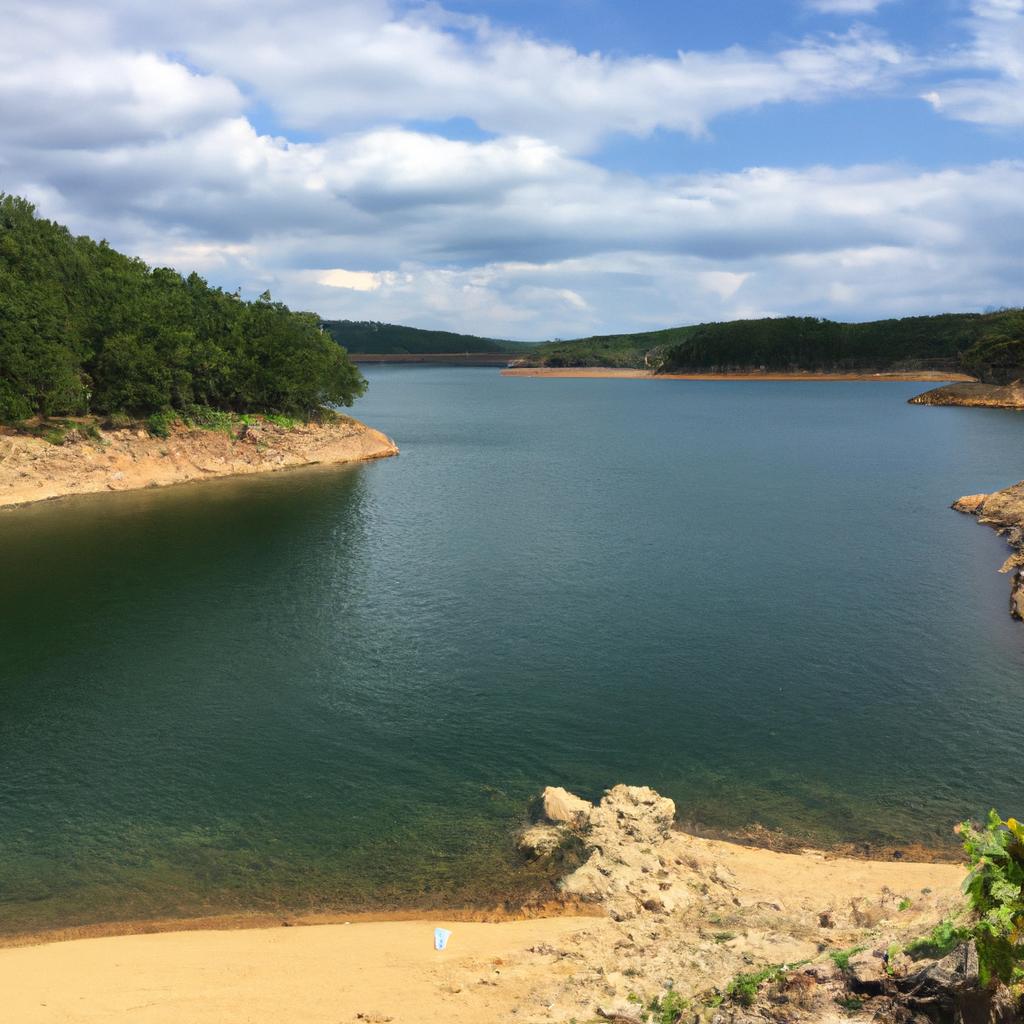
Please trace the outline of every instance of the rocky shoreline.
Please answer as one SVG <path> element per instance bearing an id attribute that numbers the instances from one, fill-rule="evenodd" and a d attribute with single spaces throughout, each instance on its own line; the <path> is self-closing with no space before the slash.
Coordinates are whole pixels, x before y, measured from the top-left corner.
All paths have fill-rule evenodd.
<path id="1" fill-rule="evenodd" d="M 976 382 L 957 382 L 933 389 L 910 399 L 909 404 L 940 406 L 953 406 L 1016 409 L 1024 409 L 1024 386 L 1019 381 L 1004 385 Z"/>
<path id="2" fill-rule="evenodd" d="M 577 935 L 573 944 L 550 952 L 559 962 L 573 967 L 553 1016 L 564 1021 L 572 1004 L 582 1011 L 579 1019 L 598 1018 L 623 1024 L 660 1021 L 706 1024 L 835 1023 L 855 1014 L 892 1024 L 940 1022 L 1007 1022 L 1021 1020 L 1009 990 L 981 986 L 976 953 L 970 941 L 921 955 L 919 937 L 964 911 L 957 882 L 965 870 L 961 866 L 851 861 L 812 851 L 785 854 L 699 839 L 674 829 L 675 804 L 649 788 L 618 785 L 595 806 L 552 786 L 543 793 L 539 823 L 525 830 L 519 843 L 531 857 L 572 856 L 583 862 L 560 883 L 564 896 L 600 904 L 610 920 L 600 940 Z"/>
<path id="3" fill-rule="evenodd" d="M 69 429 L 57 444 L 36 436 L 11 431 L 0 433 L 0 507 L 21 505 L 71 495 L 167 486 L 187 482 L 321 464 L 339 464 L 398 455 L 398 446 L 384 434 L 350 417 L 339 416 L 335 422 L 280 426 L 256 417 L 233 432 L 174 425 L 165 439 L 138 427 L 119 429 Z"/>
<path id="4" fill-rule="evenodd" d="M 1003 490 L 987 494 L 978 494 L 961 497 L 951 507 L 957 511 L 976 516 L 979 522 L 990 526 L 1005 537 L 1013 550 L 999 571 L 1012 574 L 1010 602 L 1010 615 L 1017 620 L 1024 620 L 1024 480 Z"/>
<path id="5" fill-rule="evenodd" d="M 123 936 L 0 949 L 0 985 L 11 985 L 20 1022 L 45 1024 L 54 1005 L 99 1013 L 103 1007 L 156 1023 L 180 1015 L 183 1006 L 194 1024 L 236 1019 L 265 1024 L 282 1020 L 448 1021 L 452 1024 L 507 1021 L 565 1024 L 599 1021 L 640 1024 L 836 1024 L 856 1018 L 891 1024 L 1004 1024 L 1022 1020 L 1013 992 L 998 985 L 981 985 L 974 942 L 958 933 L 946 949 L 920 943 L 939 925 L 967 921 L 960 864 L 853 860 L 810 850 L 783 853 L 693 836 L 677 829 L 675 803 L 646 787 L 616 785 L 595 805 L 555 786 L 545 789 L 518 841 L 525 857 L 557 866 L 561 898 L 568 908 L 589 908 L 593 915 L 476 924 L 447 918 L 275 928 Z M 443 952 L 433 948 L 436 924 L 451 933 Z"/>

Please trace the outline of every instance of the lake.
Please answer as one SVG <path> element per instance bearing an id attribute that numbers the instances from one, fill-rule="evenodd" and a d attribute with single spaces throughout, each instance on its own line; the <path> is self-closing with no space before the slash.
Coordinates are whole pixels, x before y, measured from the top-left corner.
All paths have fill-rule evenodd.
<path id="1" fill-rule="evenodd" d="M 0 513 L 0 930 L 9 932 L 104 920 L 260 910 L 436 905 L 516 893 L 523 883 L 511 842 L 531 797 L 549 783 L 595 798 L 616 782 L 651 785 L 676 800 L 682 820 L 721 830 L 761 824 L 819 842 L 946 843 L 958 818 L 996 808 L 1024 813 L 1018 746 L 1024 730 L 1024 626 L 1009 619 L 1004 540 L 947 506 L 961 494 L 997 489 L 1024 477 L 1024 417 L 1008 411 L 907 406 L 923 385 L 892 383 L 613 381 L 504 378 L 493 368 L 367 367 L 371 390 L 352 412 L 397 439 L 401 457 L 354 467 L 306 470 L 155 491 L 89 496 Z"/>

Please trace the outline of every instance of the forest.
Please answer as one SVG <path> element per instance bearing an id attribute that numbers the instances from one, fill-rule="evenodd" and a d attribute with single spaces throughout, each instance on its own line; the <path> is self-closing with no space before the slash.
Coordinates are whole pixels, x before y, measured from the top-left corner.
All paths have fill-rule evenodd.
<path id="1" fill-rule="evenodd" d="M 366 382 L 343 348 L 322 330 L 316 314 L 292 311 L 265 293 L 254 302 L 210 285 L 195 272 L 184 277 L 172 269 L 151 267 L 87 236 L 74 236 L 67 228 L 38 216 L 33 205 L 23 198 L 0 193 L 0 421 L 17 421 L 33 417 L 121 413 L 137 417 L 208 409 L 238 413 L 264 413 L 311 419 L 328 405 L 348 406 L 365 391 Z"/>

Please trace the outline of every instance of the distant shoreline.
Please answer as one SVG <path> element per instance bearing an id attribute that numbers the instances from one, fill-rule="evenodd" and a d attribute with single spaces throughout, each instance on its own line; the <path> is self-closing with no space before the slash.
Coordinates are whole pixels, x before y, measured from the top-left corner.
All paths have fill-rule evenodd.
<path id="1" fill-rule="evenodd" d="M 502 376 L 552 378 L 557 379 L 626 379 L 712 381 L 865 381 L 888 382 L 973 382 L 975 378 L 962 374 L 937 371 L 923 371 L 880 373 L 858 372 L 832 374 L 809 372 L 786 373 L 782 372 L 747 373 L 675 373 L 657 374 L 653 371 L 643 369 L 592 367 L 512 367 L 501 370 Z"/>

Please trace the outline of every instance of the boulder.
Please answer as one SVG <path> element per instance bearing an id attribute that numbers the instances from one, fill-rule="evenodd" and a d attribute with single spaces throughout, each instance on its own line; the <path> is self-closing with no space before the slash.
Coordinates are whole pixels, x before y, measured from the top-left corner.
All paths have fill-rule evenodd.
<path id="1" fill-rule="evenodd" d="M 594 809 L 592 804 L 572 794 L 563 788 L 548 786 L 544 791 L 542 797 L 543 813 L 548 822 L 555 824 L 565 824 L 577 827 L 581 827 L 587 824 Z"/>

